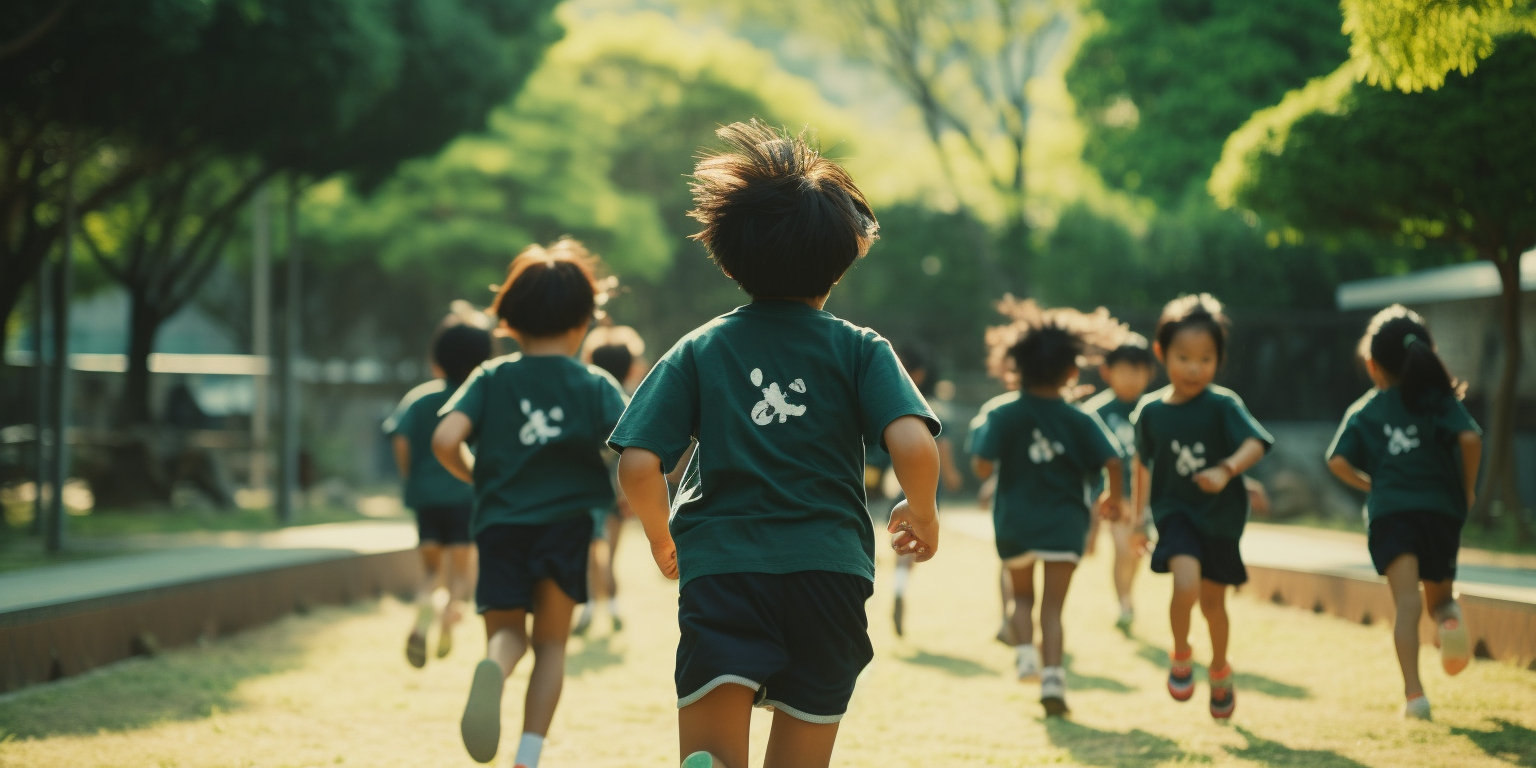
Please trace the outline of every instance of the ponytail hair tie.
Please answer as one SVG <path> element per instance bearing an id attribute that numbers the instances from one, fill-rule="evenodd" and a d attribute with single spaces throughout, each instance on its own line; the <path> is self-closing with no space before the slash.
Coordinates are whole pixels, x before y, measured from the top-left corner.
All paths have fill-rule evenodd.
<path id="1" fill-rule="evenodd" d="M 1410 333 L 1403 338 L 1403 345 L 1405 349 L 1410 347 L 1414 343 L 1420 340 L 1417 335 Z"/>

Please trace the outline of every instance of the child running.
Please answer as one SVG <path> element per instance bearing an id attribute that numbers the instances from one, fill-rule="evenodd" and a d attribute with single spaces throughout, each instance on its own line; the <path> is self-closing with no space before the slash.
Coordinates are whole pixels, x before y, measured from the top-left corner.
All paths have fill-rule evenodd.
<path id="1" fill-rule="evenodd" d="M 663 575 L 681 579 L 678 622 L 681 633 L 675 670 L 681 752 L 686 768 L 747 766 L 751 707 L 758 704 L 775 710 L 764 763 L 767 768 L 823 768 L 829 764 L 837 732 L 860 672 L 872 658 L 865 607 L 874 585 L 874 536 L 863 493 L 865 447 L 883 443 L 908 499 L 894 508 L 888 528 L 895 550 L 929 560 L 938 546 L 936 421 L 885 339 L 822 310 L 829 292 L 876 238 L 878 223 L 847 172 L 797 137 L 752 121 L 717 130 L 728 150 L 705 157 L 696 167 L 692 186 L 700 239 L 719 268 L 753 298 L 751 302 L 696 329 L 677 343 L 648 374 L 609 442 L 620 457 L 620 480 Z M 675 467 L 693 440 L 697 445 L 669 518 L 666 472 Z"/>
<path id="2" fill-rule="evenodd" d="M 1132 585 L 1147 541 L 1144 511 L 1135 507 L 1131 497 L 1133 465 L 1129 458 L 1135 455 L 1135 430 L 1129 419 L 1154 376 L 1154 358 L 1145 337 L 1132 333 L 1105 357 L 1098 373 L 1108 388 L 1083 403 L 1083 409 L 1096 414 L 1116 437 L 1125 457 L 1122 485 L 1126 495 L 1117 501 L 1121 506 L 1121 514 L 1108 524 L 1114 548 L 1112 575 L 1119 606 L 1119 616 L 1114 626 L 1129 635 L 1134 619 Z"/>
<path id="3" fill-rule="evenodd" d="M 993 518 L 997 551 L 1007 569 L 1012 585 L 1016 672 L 1019 679 L 1041 678 L 1041 702 L 1050 717 L 1067 713 L 1061 610 L 1072 575 L 1083 553 L 1092 510 L 1089 489 L 1101 472 L 1108 472 L 1109 493 L 1100 505 L 1101 515 L 1119 516 L 1123 477 L 1122 454 L 1115 437 L 1095 414 L 1067 404 L 1062 394 L 1079 376 L 1079 361 L 1113 348 L 1124 329 L 1102 309 L 1090 315 L 1068 309 L 1041 310 L 1033 301 L 1017 301 L 1008 296 L 999 307 L 1015 321 L 989 330 L 986 338 L 992 370 L 1004 367 L 1017 374 L 1022 388 L 988 402 L 983 421 L 973 437 L 973 470 L 983 481 L 997 472 L 998 481 L 993 500 Z M 1033 646 L 1034 563 L 1042 562 L 1041 653 Z"/>
<path id="4" fill-rule="evenodd" d="M 623 631 L 623 621 L 619 609 L 616 578 L 613 566 L 624 520 L 633 516 L 624 497 L 617 487 L 615 460 L 610 468 L 617 499 L 613 506 L 593 510 L 594 528 L 591 552 L 589 556 L 589 598 L 583 606 L 573 629 L 573 634 L 582 635 L 590 628 L 599 602 L 605 601 L 613 632 Z M 582 357 L 584 361 L 603 369 L 621 384 L 626 394 L 632 394 L 645 374 L 644 341 L 634 329 L 628 326 L 599 325 L 590 332 L 583 346 Z"/>
<path id="5" fill-rule="evenodd" d="M 1248 578 L 1238 546 L 1250 510 L 1242 473 L 1261 460 L 1274 440 L 1253 417 L 1235 392 L 1211 383 L 1225 358 L 1229 323 L 1220 303 L 1207 293 L 1180 297 L 1165 305 L 1156 329 L 1153 351 L 1168 373 L 1170 384 L 1144 397 L 1132 417 L 1137 437 L 1136 510 L 1151 508 L 1159 540 L 1150 559 L 1153 572 L 1174 574 L 1174 589 L 1169 611 L 1174 644 L 1167 689 L 1176 701 L 1188 701 L 1194 693 L 1192 650 L 1189 640 L 1192 608 L 1198 601 L 1208 626 L 1213 651 L 1209 669 L 1211 716 L 1228 720 L 1236 709 L 1232 670 L 1227 656 L 1230 627 L 1225 605 L 1226 587 L 1244 584 Z"/>
<path id="6" fill-rule="evenodd" d="M 406 657 L 416 669 L 426 666 L 428 632 L 436 617 L 435 597 L 440 581 L 447 587 L 448 599 L 442 611 L 436 656 L 443 659 L 451 652 L 454 628 L 462 616 L 461 606 L 472 582 L 474 549 L 470 537 L 470 518 L 474 497 L 472 486 L 448 473 L 431 451 L 432 436 L 439 422 L 438 411 L 475 368 L 491 356 L 491 334 L 451 316 L 438 331 L 430 349 L 434 379 L 409 391 L 383 427 L 391 438 L 394 455 L 403 481 L 404 503 L 416 516 L 424 575 L 416 593 L 417 619 L 407 639 Z"/>
<path id="7" fill-rule="evenodd" d="M 591 509 L 613 505 L 614 496 L 600 449 L 624 409 L 624 395 L 611 375 L 574 359 L 594 316 L 597 292 L 593 272 L 596 261 L 579 243 L 565 238 L 546 248 L 531 245 L 515 258 L 491 308 L 504 332 L 516 340 L 522 352 L 491 360 L 476 369 L 443 408 L 444 416 L 433 437 L 434 454 L 451 473 L 474 484 L 476 501 L 471 524 L 481 567 L 476 597 L 488 636 L 487 657 L 478 664 L 460 726 L 465 746 L 475 760 L 489 763 L 499 748 L 503 683 L 528 649 L 535 656 L 524 707 L 522 734 L 514 763 L 523 768 L 536 768 L 562 689 L 566 647 L 574 605 L 586 601 L 587 563 L 593 524 Z M 463 453 L 466 442 L 476 446 L 472 466 Z"/>
<path id="8" fill-rule="evenodd" d="M 1471 655 L 1470 638 L 1453 591 L 1461 530 L 1474 499 L 1481 452 L 1480 430 L 1460 401 L 1460 385 L 1448 372 L 1420 315 L 1396 304 L 1376 314 L 1360 343 L 1360 353 L 1375 387 L 1350 407 L 1327 453 L 1328 466 L 1344 483 L 1367 492 L 1368 547 L 1378 573 L 1386 576 L 1395 602 L 1394 643 L 1404 680 L 1404 717 L 1430 720 L 1431 711 L 1418 671 L 1420 582 L 1423 588 L 1422 606 L 1437 625 L 1443 668 L 1453 676 L 1467 665 Z"/>

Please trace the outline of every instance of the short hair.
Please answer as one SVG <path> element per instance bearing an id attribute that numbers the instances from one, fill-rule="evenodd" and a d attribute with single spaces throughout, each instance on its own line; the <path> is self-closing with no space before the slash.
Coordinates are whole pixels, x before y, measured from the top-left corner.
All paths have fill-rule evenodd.
<path id="1" fill-rule="evenodd" d="M 938 378 L 931 361 L 931 354 L 926 346 L 916 341 L 909 341 L 900 345 L 896 350 L 898 359 L 910 377 L 914 371 L 923 371 L 927 374 L 921 382 L 915 382 L 921 394 L 926 398 L 933 397 Z"/>
<path id="2" fill-rule="evenodd" d="M 490 357 L 492 344 L 490 332 L 476 326 L 460 322 L 450 315 L 450 322 L 442 326 L 432 342 L 432 361 L 443 371 L 447 381 L 456 386 L 466 380 L 476 367 Z"/>
<path id="3" fill-rule="evenodd" d="M 707 154 L 697 163 L 690 185 L 696 206 L 688 214 L 702 224 L 702 229 L 690 237 L 702 243 L 719 268 L 753 297 L 804 298 L 825 295 L 857 259 L 865 255 L 878 234 L 878 224 L 867 201 L 846 171 L 811 147 L 804 131 L 796 136 L 754 120 L 722 126 L 715 133 L 727 145 L 724 151 Z"/>
<path id="4" fill-rule="evenodd" d="M 1372 319 L 1360 343 L 1360 356 L 1372 360 L 1400 386 L 1403 402 L 1410 411 L 1418 412 L 1434 410 L 1447 394 L 1459 398 L 1464 394 L 1465 384 L 1453 377 L 1436 351 L 1433 339 L 1422 316 L 1398 303 L 1379 311 Z"/>
<path id="5" fill-rule="evenodd" d="M 1065 383 L 1071 369 L 1101 361 L 1106 350 L 1118 349 L 1127 332 L 1126 326 L 1114 319 L 1103 306 L 1088 314 L 1071 308 L 1044 309 L 1033 300 L 1019 300 L 1008 294 L 998 305 L 999 312 L 1013 319 L 1008 325 L 990 327 L 986 333 L 989 372 L 1003 381 L 1016 374 L 1023 386 L 1053 386 Z"/>
<path id="6" fill-rule="evenodd" d="M 1128 333 L 1120 345 L 1106 354 L 1103 361 L 1105 365 L 1112 366 L 1118 363 L 1125 363 L 1136 366 L 1152 367 L 1156 362 L 1145 337 L 1137 333 Z"/>
<path id="7" fill-rule="evenodd" d="M 1167 303 L 1162 312 L 1154 334 L 1159 346 L 1165 355 L 1177 333 L 1189 329 L 1203 329 L 1212 336 L 1216 350 L 1218 363 L 1224 361 L 1230 322 L 1220 301 L 1207 293 L 1182 295 Z"/>
<path id="8" fill-rule="evenodd" d="M 600 290 L 594 273 L 599 261 L 580 242 L 567 237 L 557 241 L 546 248 L 536 244 L 528 246 L 511 261 L 506 279 L 498 289 L 490 311 L 514 330 L 532 337 L 549 337 L 588 325 L 595 316 Z"/>

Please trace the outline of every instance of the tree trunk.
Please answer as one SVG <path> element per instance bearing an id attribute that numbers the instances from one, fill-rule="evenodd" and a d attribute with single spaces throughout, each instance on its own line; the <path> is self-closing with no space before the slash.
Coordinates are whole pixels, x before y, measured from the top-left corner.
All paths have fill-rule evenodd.
<path id="1" fill-rule="evenodd" d="M 1520 254 L 1514 253 L 1506 258 L 1493 260 L 1499 272 L 1501 287 L 1500 319 L 1503 350 L 1500 375 L 1491 403 L 1489 425 L 1489 447 L 1485 464 L 1487 468 L 1477 507 L 1478 517 L 1488 521 L 1491 502 L 1496 498 L 1504 502 L 1506 513 L 1514 515 L 1521 540 L 1530 539 L 1518 490 L 1514 451 L 1514 412 L 1522 353 L 1520 317 L 1521 290 L 1520 281 Z"/>
<path id="2" fill-rule="evenodd" d="M 148 358 L 152 352 L 156 335 L 164 319 L 140 291 L 132 291 L 129 322 L 129 345 L 123 399 L 120 405 L 122 426 L 131 427 L 151 424 L 152 418 Z"/>

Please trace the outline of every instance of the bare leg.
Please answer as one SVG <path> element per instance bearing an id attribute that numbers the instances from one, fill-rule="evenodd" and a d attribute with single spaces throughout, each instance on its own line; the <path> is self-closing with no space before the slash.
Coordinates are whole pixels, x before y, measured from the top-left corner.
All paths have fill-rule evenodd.
<path id="1" fill-rule="evenodd" d="M 606 595 L 611 600 L 616 600 L 618 589 L 616 579 L 614 565 L 616 558 L 616 553 L 623 527 L 623 518 L 615 514 L 609 514 L 605 521 L 607 546 L 606 569 Z"/>
<path id="2" fill-rule="evenodd" d="M 1043 576 L 1042 599 L 1040 613 L 1041 637 L 1041 652 L 1043 667 L 1062 667 L 1064 638 L 1061 618 L 1065 599 L 1076 564 L 1069 562 L 1047 562 L 1042 564 Z"/>
<path id="3" fill-rule="evenodd" d="M 1025 567 L 1008 569 L 1008 573 L 1011 578 L 1011 589 L 1013 596 L 1013 610 L 1010 619 L 1014 633 L 1016 644 L 1025 645 L 1033 643 L 1033 623 L 1032 616 L 1034 605 L 1033 573 L 1035 565 L 1031 564 Z"/>
<path id="4" fill-rule="evenodd" d="M 829 766 L 839 726 L 837 722 L 824 724 L 811 723 L 800 720 L 782 711 L 775 711 L 764 762 L 764 768 L 825 768 Z"/>
<path id="5" fill-rule="evenodd" d="M 444 567 L 449 600 L 447 609 L 444 614 L 443 623 L 445 630 L 449 629 L 462 618 L 462 605 L 470 598 L 474 577 L 474 548 L 469 545 L 452 545 L 445 548 L 444 555 Z"/>
<path id="6" fill-rule="evenodd" d="M 1393 632 L 1394 645 L 1403 677 L 1405 698 L 1423 694 L 1418 662 L 1420 644 L 1418 627 L 1421 604 L 1418 575 L 1418 561 L 1416 555 L 1404 554 L 1394 559 L 1385 570 L 1396 611 Z"/>
<path id="7" fill-rule="evenodd" d="M 1453 580 L 1448 579 L 1440 582 L 1423 581 L 1426 609 L 1437 627 L 1437 636 L 1441 649 L 1441 662 L 1447 674 L 1454 675 L 1463 670 L 1470 661 L 1474 651 L 1461 609 L 1454 596 Z M 1448 625 L 1449 619 L 1455 622 Z"/>
<path id="8" fill-rule="evenodd" d="M 1113 578 L 1121 612 L 1131 611 L 1133 607 L 1132 591 L 1134 579 L 1139 569 L 1140 555 L 1134 533 L 1130 526 L 1115 523 L 1110 526 L 1114 546 Z"/>
<path id="9" fill-rule="evenodd" d="M 488 610 L 483 615 L 487 636 L 487 658 L 496 662 L 501 669 L 503 680 L 509 676 L 528 649 L 529 643 L 526 626 L 527 611 L 522 609 L 513 610 Z"/>
<path id="10" fill-rule="evenodd" d="M 1199 600 L 1201 589 L 1200 562 L 1193 557 L 1185 555 L 1174 555 L 1168 563 L 1174 579 L 1174 588 L 1169 611 L 1170 622 L 1173 636 L 1175 657 L 1187 657 L 1191 650 L 1189 639 L 1192 609 Z"/>
<path id="11" fill-rule="evenodd" d="M 1202 613 L 1208 625 L 1212 646 L 1212 658 L 1209 669 L 1218 672 L 1226 668 L 1229 637 L 1229 621 L 1225 606 L 1226 585 L 1203 579 L 1200 584 L 1199 601 Z"/>
<path id="12" fill-rule="evenodd" d="M 1441 582 L 1423 581 L 1425 608 L 1430 618 L 1438 622 L 1448 617 L 1461 618 L 1459 605 L 1455 600 L 1453 580 L 1449 579 Z"/>
<path id="13" fill-rule="evenodd" d="M 423 577 L 418 583 L 415 597 L 416 615 L 412 628 L 407 638 L 406 653 L 407 660 L 413 667 L 420 668 L 425 666 L 427 658 L 426 646 L 427 634 L 436 614 L 434 603 L 434 597 L 442 569 L 443 548 L 435 542 L 422 542 L 418 548 L 423 566 Z"/>
<path id="14" fill-rule="evenodd" d="M 524 732 L 543 736 L 547 734 L 563 688 L 566 648 L 575 602 L 559 588 L 553 580 L 545 579 L 536 583 L 534 589 L 534 615 L 531 642 L 534 660 L 525 701 Z"/>
<path id="15" fill-rule="evenodd" d="M 716 758 L 716 763 L 732 768 L 746 768 L 748 760 L 751 707 L 757 692 L 743 685 L 728 683 L 719 686 L 700 699 L 679 710 L 679 735 L 681 756 L 685 758 L 696 752 L 708 752 Z"/>

